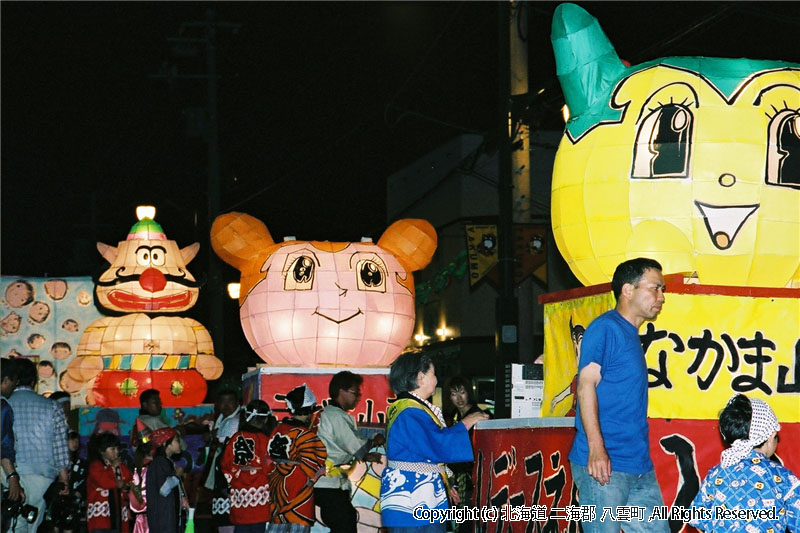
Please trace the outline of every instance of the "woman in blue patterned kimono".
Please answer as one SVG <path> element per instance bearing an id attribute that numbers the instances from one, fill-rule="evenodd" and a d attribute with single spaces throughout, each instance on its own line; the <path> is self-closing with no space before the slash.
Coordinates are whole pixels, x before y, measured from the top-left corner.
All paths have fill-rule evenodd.
<path id="1" fill-rule="evenodd" d="M 446 525 L 444 521 L 432 522 L 421 517 L 421 509 L 449 509 L 448 496 L 457 499 L 457 492 L 449 489 L 447 477 L 450 473 L 445 464 L 474 460 L 468 431 L 476 422 L 489 418 L 485 413 L 479 412 L 468 415 L 461 422 L 447 428 L 440 409 L 428 401 L 436 389 L 437 383 L 434 366 L 429 355 L 417 352 L 406 352 L 392 364 L 389 377 L 390 384 L 397 397 L 387 410 L 387 434 L 386 451 L 388 465 L 383 474 L 381 484 L 381 509 L 382 525 L 388 528 L 390 533 L 401 533 L 408 530 L 415 533 L 444 532 Z"/>

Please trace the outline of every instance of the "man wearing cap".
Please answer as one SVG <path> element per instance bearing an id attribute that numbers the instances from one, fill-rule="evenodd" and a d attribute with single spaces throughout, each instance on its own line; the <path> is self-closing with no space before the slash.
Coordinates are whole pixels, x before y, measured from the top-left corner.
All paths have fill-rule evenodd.
<path id="1" fill-rule="evenodd" d="M 773 411 L 764 401 L 739 394 L 731 398 L 719 416 L 719 428 L 723 439 L 730 447 L 722 452 L 720 464 L 710 469 L 693 502 L 691 525 L 703 531 L 710 532 L 760 531 L 767 532 L 800 531 L 800 480 L 784 466 L 770 460 L 777 448 L 780 425 Z"/>
<path id="2" fill-rule="evenodd" d="M 382 456 L 377 453 L 368 453 L 373 446 L 384 444 L 385 438 L 382 433 L 369 440 L 361 436 L 354 420 L 347 412 L 355 408 L 361 397 L 362 376 L 348 371 L 342 371 L 333 376 L 329 385 L 330 402 L 322 412 L 317 430 L 319 437 L 325 445 L 327 453 L 326 472 L 315 484 L 314 495 L 315 504 L 320 508 L 322 522 L 334 533 L 356 533 L 357 527 L 358 515 L 351 502 L 351 485 L 348 476 L 349 468 L 341 468 L 351 464 L 356 460 L 379 462 Z"/>
<path id="3" fill-rule="evenodd" d="M 292 416 L 284 419 L 277 425 L 269 440 L 269 453 L 276 465 L 269 476 L 271 518 L 267 528 L 268 533 L 308 532 L 315 521 L 313 487 L 318 478 L 325 473 L 326 448 L 313 429 L 308 428 L 312 414 L 317 410 L 316 399 L 312 391 L 304 384 L 297 387 L 284 396 L 276 395 L 277 399 L 285 401 Z"/>

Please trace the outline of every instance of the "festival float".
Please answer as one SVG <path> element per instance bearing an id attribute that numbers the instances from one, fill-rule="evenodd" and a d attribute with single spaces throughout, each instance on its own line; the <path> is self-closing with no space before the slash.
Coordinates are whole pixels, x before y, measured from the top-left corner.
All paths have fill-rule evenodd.
<path id="1" fill-rule="evenodd" d="M 218 216 L 211 228 L 211 243 L 218 257 L 241 272 L 239 303 L 242 328 L 251 347 L 267 364 L 245 375 L 243 386 L 243 402 L 260 397 L 274 408 L 284 406 L 274 395 L 305 383 L 320 401 L 328 397 L 328 385 L 333 374 L 345 369 L 363 375 L 362 400 L 353 412 L 360 425 L 378 427 L 385 423 L 385 410 L 393 394 L 388 384 L 388 367 L 409 343 L 415 322 L 413 271 L 420 270 L 429 263 L 436 249 L 437 234 L 429 222 L 417 219 L 401 219 L 390 225 L 376 243 L 367 238 L 354 242 L 303 241 L 288 237 L 276 243 L 264 223 L 248 214 L 233 212 Z M 376 531 L 380 526 L 378 501 L 382 464 L 354 464 L 350 475 L 354 489 L 352 500 L 359 513 L 360 531 Z"/>
<path id="2" fill-rule="evenodd" d="M 552 229 L 560 252 L 584 288 L 544 295 L 545 381 L 541 416 L 534 424 L 546 429 L 507 426 L 503 420 L 480 424 L 476 433 L 478 505 L 547 506 L 546 527 L 567 528 L 566 506 L 579 504 L 567 461 L 573 430 L 574 386 L 582 332 L 593 319 L 616 305 L 609 285 L 615 266 L 629 258 L 651 257 L 662 263 L 667 284 L 666 304 L 657 319 L 639 329 L 648 367 L 651 453 L 666 505 L 689 507 L 707 470 L 718 462 L 722 447 L 716 417 L 732 395 L 739 392 L 768 401 L 782 423 L 782 444 L 800 440 L 800 120 L 800 65 L 776 61 L 695 57 L 667 57 L 628 67 L 619 57 L 595 18 L 575 4 L 561 4 L 555 11 L 551 35 L 559 78 L 570 115 L 556 155 L 552 184 Z M 800 447 L 781 444 L 777 458 L 794 471 L 800 470 Z M 669 520 L 672 532 L 690 528 L 677 520 Z M 523 532 L 529 521 L 512 522 L 511 530 Z M 502 525 L 488 524 L 489 531 L 500 531 Z M 501 435 L 490 429 L 505 426 Z"/>
<path id="3" fill-rule="evenodd" d="M 180 249 L 175 241 L 169 240 L 152 215 L 143 217 L 133 225 L 126 239 L 113 246 L 98 242 L 96 247 L 110 265 L 97 279 L 95 290 L 97 302 L 104 310 L 123 314 L 116 316 L 105 316 L 93 322 L 84 330 L 77 348 L 77 356 L 67 368 L 67 373 L 77 387 L 91 382 L 90 390 L 96 405 L 106 407 L 139 407 L 139 394 L 146 389 L 159 389 L 164 407 L 186 407 L 201 404 L 207 392 L 206 381 L 218 378 L 223 370 L 222 362 L 215 357 L 211 336 L 204 326 L 196 320 L 175 315 L 191 308 L 197 302 L 200 285 L 185 266 L 195 257 L 199 249 L 199 242 Z"/>

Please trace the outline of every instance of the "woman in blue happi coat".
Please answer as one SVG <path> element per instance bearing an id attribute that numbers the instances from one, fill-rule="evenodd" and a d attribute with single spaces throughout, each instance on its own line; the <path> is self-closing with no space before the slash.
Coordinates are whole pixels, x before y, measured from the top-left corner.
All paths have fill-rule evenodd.
<path id="1" fill-rule="evenodd" d="M 449 488 L 447 476 L 451 473 L 444 464 L 474 460 L 468 431 L 476 422 L 489 418 L 485 413 L 477 412 L 469 415 L 452 427 L 447 427 L 440 408 L 429 402 L 438 384 L 431 356 L 418 352 L 406 352 L 392 364 L 389 377 L 390 384 L 397 397 L 387 410 L 387 433 L 386 452 L 388 463 L 381 480 L 381 509 L 382 525 L 392 533 L 401 533 L 407 529 L 416 533 L 445 531 L 445 523 L 415 518 L 414 508 L 418 517 L 423 509 L 449 509 L 448 495 L 457 504 L 457 492 Z"/>

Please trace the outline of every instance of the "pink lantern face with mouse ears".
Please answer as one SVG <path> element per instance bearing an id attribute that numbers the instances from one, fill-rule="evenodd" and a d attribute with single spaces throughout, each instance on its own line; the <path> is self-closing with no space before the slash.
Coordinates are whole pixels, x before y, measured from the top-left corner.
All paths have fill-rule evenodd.
<path id="1" fill-rule="evenodd" d="M 273 365 L 309 367 L 324 366 L 372 367 L 389 365 L 409 342 L 414 324 L 414 300 L 412 271 L 426 266 L 435 250 L 436 234 L 428 222 L 416 220 L 400 220 L 387 229 L 377 244 L 370 242 L 341 243 L 312 241 L 291 241 L 275 244 L 261 222 L 247 215 L 232 213 L 218 218 L 212 229 L 212 245 L 220 257 L 242 271 L 240 318 L 245 335 L 253 348 L 264 360 Z M 244 240 L 257 234 L 260 238 L 249 241 L 264 246 L 255 252 Z"/>

